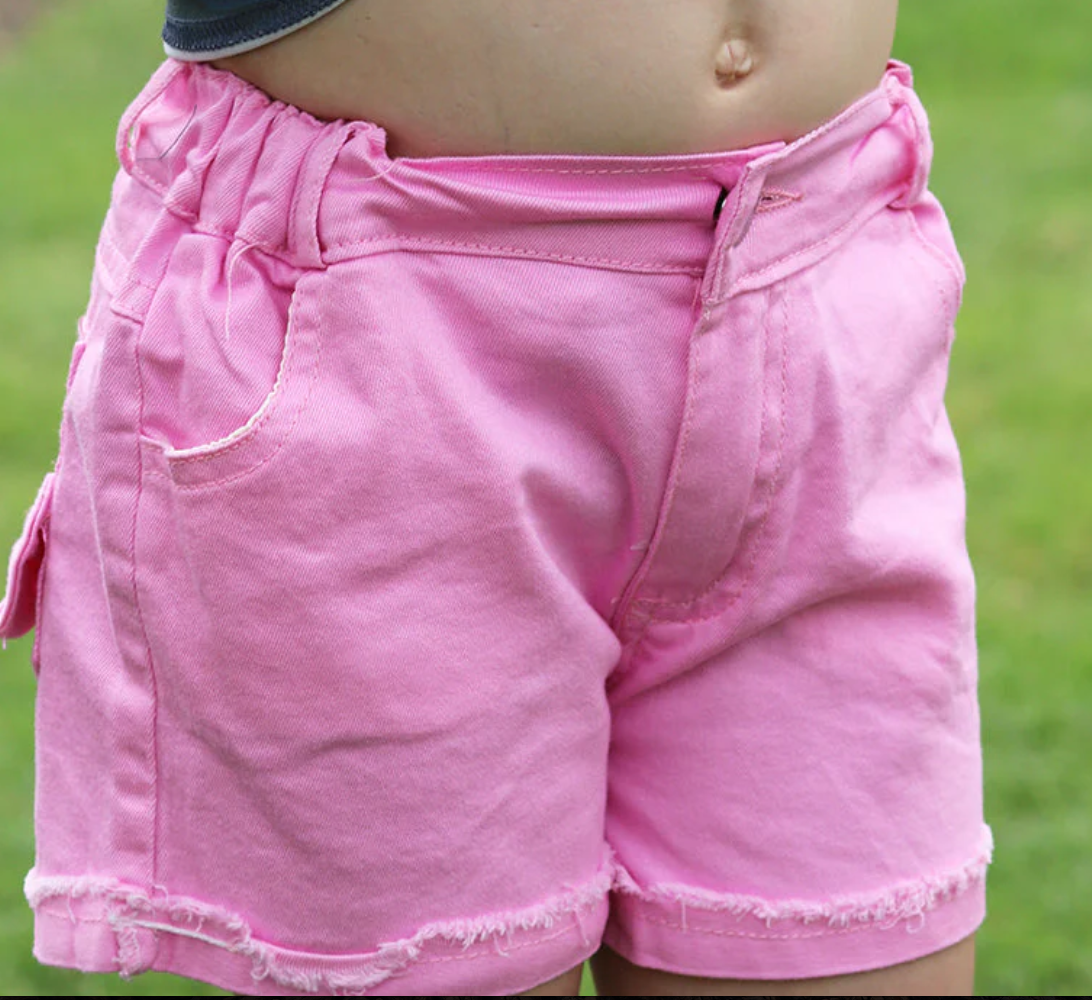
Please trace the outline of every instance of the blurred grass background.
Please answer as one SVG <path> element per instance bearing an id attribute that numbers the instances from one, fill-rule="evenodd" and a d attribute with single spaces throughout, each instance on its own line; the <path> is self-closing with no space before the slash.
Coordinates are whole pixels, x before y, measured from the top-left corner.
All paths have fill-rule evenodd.
<path id="1" fill-rule="evenodd" d="M 1092 4 L 1063 0 L 918 0 L 903 5 L 896 55 L 914 65 L 918 89 L 931 113 L 937 152 L 932 185 L 948 210 L 970 274 L 953 363 L 948 407 L 963 449 L 969 492 L 969 538 L 979 578 L 979 628 L 988 815 L 998 844 L 990 879 L 990 916 L 979 936 L 979 994 L 995 996 L 1083 996 L 1092 991 L 1092 461 L 1092 281 Z M 84 307 L 95 241 L 112 178 L 115 120 L 160 59 L 157 36 L 162 4 L 143 0 L 65 0 L 0 59 L 0 550 L 15 536 L 39 481 L 54 457 L 63 383 L 77 316 Z M 10 645 L 0 664 L 0 990 L 7 996 L 222 995 L 212 989 L 161 975 L 130 982 L 37 967 L 30 955 L 31 921 L 21 894 L 22 878 L 32 863 L 32 679 L 27 640 Z"/>

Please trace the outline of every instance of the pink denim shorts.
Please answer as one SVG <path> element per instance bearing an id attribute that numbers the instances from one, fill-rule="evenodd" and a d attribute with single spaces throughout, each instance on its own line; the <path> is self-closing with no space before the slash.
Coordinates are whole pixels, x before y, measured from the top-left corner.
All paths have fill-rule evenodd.
<path id="1" fill-rule="evenodd" d="M 912 960 L 962 940 L 981 923 L 991 834 L 983 822 L 972 573 L 965 544 L 963 476 L 942 398 L 964 273 L 941 207 L 926 188 L 931 155 L 927 124 L 906 67 L 893 62 L 878 89 L 800 141 L 716 154 L 645 157 L 537 156 L 389 159 L 382 130 L 365 122 L 320 122 L 211 67 L 167 62 L 121 122 L 119 172 L 69 376 L 58 464 L 45 483 L 11 559 L 0 633 L 14 637 L 37 625 L 37 858 L 26 882 L 41 962 L 96 971 L 167 970 L 251 995 L 505 995 L 534 987 L 586 959 L 604 942 L 638 965 L 698 976 L 779 979 L 850 973 Z"/>

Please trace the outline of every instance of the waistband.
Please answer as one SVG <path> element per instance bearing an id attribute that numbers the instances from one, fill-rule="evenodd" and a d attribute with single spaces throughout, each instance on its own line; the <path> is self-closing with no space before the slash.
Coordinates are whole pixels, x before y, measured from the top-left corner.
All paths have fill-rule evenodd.
<path id="1" fill-rule="evenodd" d="M 610 269 L 705 275 L 707 298 L 773 281 L 806 262 L 809 248 L 831 243 L 884 205 L 911 206 L 925 194 L 932 153 L 926 114 L 913 91 L 910 67 L 891 61 L 879 86 L 833 119 L 798 140 L 717 153 L 655 156 L 511 155 L 391 159 L 382 127 L 365 122 L 324 122 L 276 101 L 232 74 L 205 65 L 167 61 L 124 115 L 117 138 L 121 166 L 134 180 L 159 192 L 167 208 L 204 230 L 278 254 L 303 267 L 322 267 L 340 260 L 399 250 L 539 258 Z"/>

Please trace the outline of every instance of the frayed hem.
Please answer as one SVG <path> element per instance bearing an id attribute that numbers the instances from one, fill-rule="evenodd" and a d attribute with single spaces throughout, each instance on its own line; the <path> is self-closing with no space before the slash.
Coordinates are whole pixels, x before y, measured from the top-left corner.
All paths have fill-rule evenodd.
<path id="1" fill-rule="evenodd" d="M 579 933 L 585 937 L 580 913 L 602 903 L 614 884 L 614 870 L 609 863 L 589 881 L 551 897 L 533 906 L 488 914 L 478 917 L 428 923 L 411 937 L 383 944 L 368 954 L 336 956 L 292 951 L 255 938 L 248 923 L 236 913 L 186 897 L 169 896 L 155 897 L 115 880 L 90 877 L 39 877 L 33 869 L 26 878 L 25 894 L 33 910 L 60 900 L 74 924 L 87 919 L 108 923 L 115 939 L 114 968 L 125 978 L 153 970 L 155 936 L 164 933 L 201 942 L 250 960 L 253 981 L 269 980 L 278 986 L 305 993 L 348 996 L 363 995 L 414 964 L 431 940 L 462 945 L 464 949 L 492 940 L 502 955 L 501 941 L 520 931 L 546 930 L 563 920 L 572 918 Z M 93 915 L 75 912 L 88 906 L 97 907 Z"/>
<path id="2" fill-rule="evenodd" d="M 944 902 L 961 896 L 984 881 L 993 854 L 993 839 L 989 827 L 984 827 L 981 843 L 976 857 L 961 866 L 926 876 L 918 880 L 902 882 L 876 893 L 848 895 L 823 902 L 796 899 L 772 900 L 741 894 L 722 894 L 678 883 L 656 883 L 644 889 L 615 859 L 614 864 L 614 891 L 647 902 L 680 908 L 682 925 L 685 930 L 687 910 L 727 913 L 739 919 L 750 917 L 771 926 L 787 921 L 808 925 L 822 923 L 832 930 L 844 930 L 872 925 L 886 930 L 904 922 L 910 933 L 920 929 L 928 913 Z"/>

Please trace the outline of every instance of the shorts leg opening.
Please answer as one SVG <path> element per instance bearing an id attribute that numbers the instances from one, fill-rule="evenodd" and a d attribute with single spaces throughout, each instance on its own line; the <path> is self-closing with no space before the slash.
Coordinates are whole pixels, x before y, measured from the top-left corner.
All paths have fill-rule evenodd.
<path id="1" fill-rule="evenodd" d="M 285 948 L 259 938 L 243 916 L 192 898 L 153 893 L 110 879 L 90 877 L 43 877 L 32 871 L 26 880 L 26 896 L 37 916 L 36 955 L 44 963 L 91 972 L 116 972 L 127 978 L 149 971 L 163 971 L 202 980 L 243 995 L 435 995 L 428 989 L 450 979 L 453 993 L 464 992 L 471 982 L 494 983 L 501 995 L 528 989 L 589 958 L 599 945 L 613 873 L 606 866 L 589 881 L 569 887 L 531 906 L 424 924 L 412 936 L 383 943 L 369 953 L 348 955 L 316 954 Z"/>
<path id="2" fill-rule="evenodd" d="M 617 861 L 611 915 L 604 934 L 604 943 L 635 965 L 683 975 L 724 979 L 805 979 L 862 972 L 911 961 L 948 947 L 972 935 L 985 917 L 985 875 L 992 856 L 992 835 L 984 826 L 979 850 L 966 863 L 863 893 L 822 900 L 762 898 L 750 895 L 717 892 L 677 883 L 660 883 L 642 887 Z"/>

